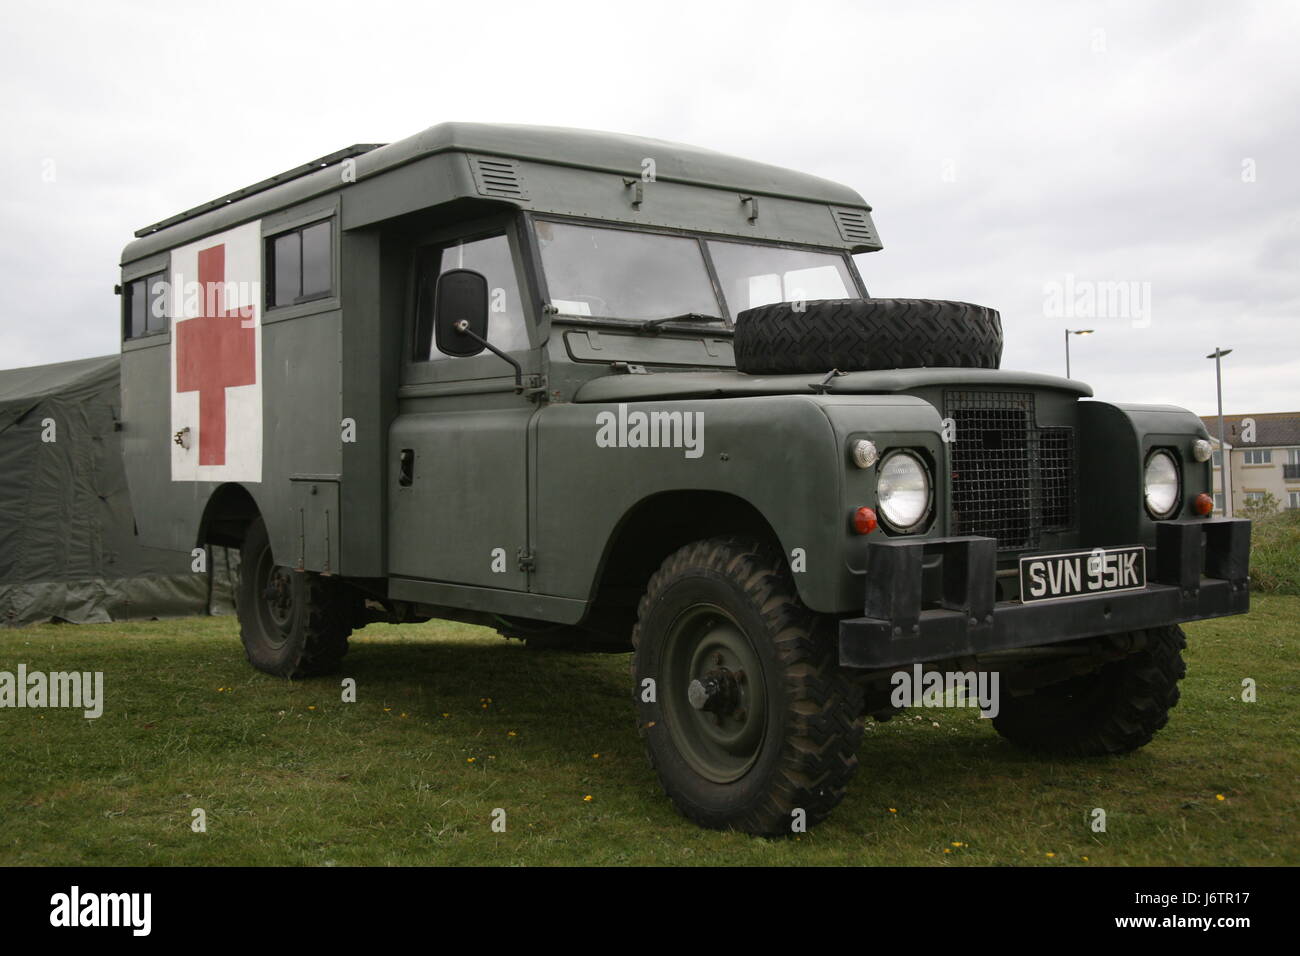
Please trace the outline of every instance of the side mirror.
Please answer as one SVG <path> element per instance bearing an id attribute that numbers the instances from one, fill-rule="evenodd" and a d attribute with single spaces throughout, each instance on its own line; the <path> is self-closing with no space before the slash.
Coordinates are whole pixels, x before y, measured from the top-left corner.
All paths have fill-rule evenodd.
<path id="1" fill-rule="evenodd" d="M 522 368 L 518 362 L 486 339 L 489 323 L 488 285 L 486 278 L 480 273 L 466 269 L 454 269 L 441 274 L 436 282 L 434 300 L 434 324 L 437 348 L 446 354 L 458 357 L 471 357 L 487 349 L 513 367 L 516 393 L 523 393 Z"/>
<path id="2" fill-rule="evenodd" d="M 466 358 L 484 351 L 488 332 L 489 312 L 488 282 L 482 274 L 468 269 L 454 269 L 441 274 L 436 282 L 434 298 L 434 323 L 437 349 L 449 355 Z"/>

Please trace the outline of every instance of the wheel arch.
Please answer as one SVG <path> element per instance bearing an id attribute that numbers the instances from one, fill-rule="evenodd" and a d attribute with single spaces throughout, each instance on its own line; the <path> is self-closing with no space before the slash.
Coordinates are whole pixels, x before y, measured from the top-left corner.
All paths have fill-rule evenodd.
<path id="1" fill-rule="evenodd" d="M 710 490 L 675 490 L 655 493 L 639 500 L 626 511 L 605 545 L 593 584 L 585 623 L 604 632 L 630 635 L 638 602 L 650 577 L 669 555 L 691 541 L 729 534 L 742 535 L 782 547 L 778 533 L 759 509 L 748 500 L 734 493 Z"/>
<path id="2" fill-rule="evenodd" d="M 237 549 L 242 545 L 249 525 L 261 515 L 261 510 L 250 491 L 240 483 L 226 483 L 218 487 L 208 499 L 199 523 L 197 542 L 198 546 L 213 544 Z"/>

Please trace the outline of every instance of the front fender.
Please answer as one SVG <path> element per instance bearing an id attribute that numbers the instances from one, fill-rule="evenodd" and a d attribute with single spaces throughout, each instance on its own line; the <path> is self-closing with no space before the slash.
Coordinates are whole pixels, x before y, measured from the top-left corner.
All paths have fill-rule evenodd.
<path id="1" fill-rule="evenodd" d="M 849 530 L 851 507 L 874 504 L 874 479 L 851 465 L 847 443 L 860 432 L 927 434 L 938 448 L 939 415 L 928 403 L 908 396 L 821 396 L 811 394 L 549 406 L 538 413 L 535 426 L 536 501 L 534 535 L 540 556 L 532 587 L 542 593 L 587 600 L 591 597 L 607 543 L 631 510 L 654 495 L 687 491 L 716 492 L 740 498 L 757 510 L 771 527 L 787 557 L 797 548 L 803 551 L 806 570 L 793 576 L 801 598 L 811 609 L 828 614 L 861 610 L 861 586 L 853 572 L 856 552 L 866 544 Z M 697 424 L 694 448 L 671 440 L 650 444 L 646 439 L 664 437 L 662 425 L 676 415 Z M 653 436 L 635 430 L 639 412 L 661 426 Z"/>

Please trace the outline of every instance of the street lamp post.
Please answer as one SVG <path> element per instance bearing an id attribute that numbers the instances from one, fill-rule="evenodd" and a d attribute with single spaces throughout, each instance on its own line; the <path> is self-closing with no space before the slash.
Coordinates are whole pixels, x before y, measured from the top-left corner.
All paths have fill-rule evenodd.
<path id="1" fill-rule="evenodd" d="M 1069 347 L 1071 335 L 1081 335 L 1092 334 L 1094 330 L 1090 329 L 1082 330 L 1073 330 L 1065 329 L 1066 378 L 1070 378 L 1071 374 L 1070 363 L 1070 351 Z"/>
<path id="2" fill-rule="evenodd" d="M 1216 361 L 1216 383 L 1220 461 L 1220 480 L 1224 501 L 1224 513 L 1227 518 L 1233 515 L 1233 504 L 1231 491 L 1229 486 L 1230 458 L 1225 442 L 1221 379 L 1221 358 L 1234 350 L 1217 347 L 1215 351 L 1205 357 Z"/>

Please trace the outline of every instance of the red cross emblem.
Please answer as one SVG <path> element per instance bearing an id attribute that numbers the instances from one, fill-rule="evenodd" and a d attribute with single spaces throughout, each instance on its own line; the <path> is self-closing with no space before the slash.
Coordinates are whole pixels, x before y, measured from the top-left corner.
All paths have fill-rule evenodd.
<path id="1" fill-rule="evenodd" d="M 198 282 L 203 295 L 199 316 L 176 323 L 176 379 L 178 392 L 198 391 L 200 408 L 199 431 L 199 465 L 224 465 L 226 461 L 226 439 L 227 425 L 226 388 L 256 384 L 256 331 L 248 321 L 252 314 L 251 307 L 227 311 L 225 307 L 225 245 L 221 244 L 198 252 Z"/>

